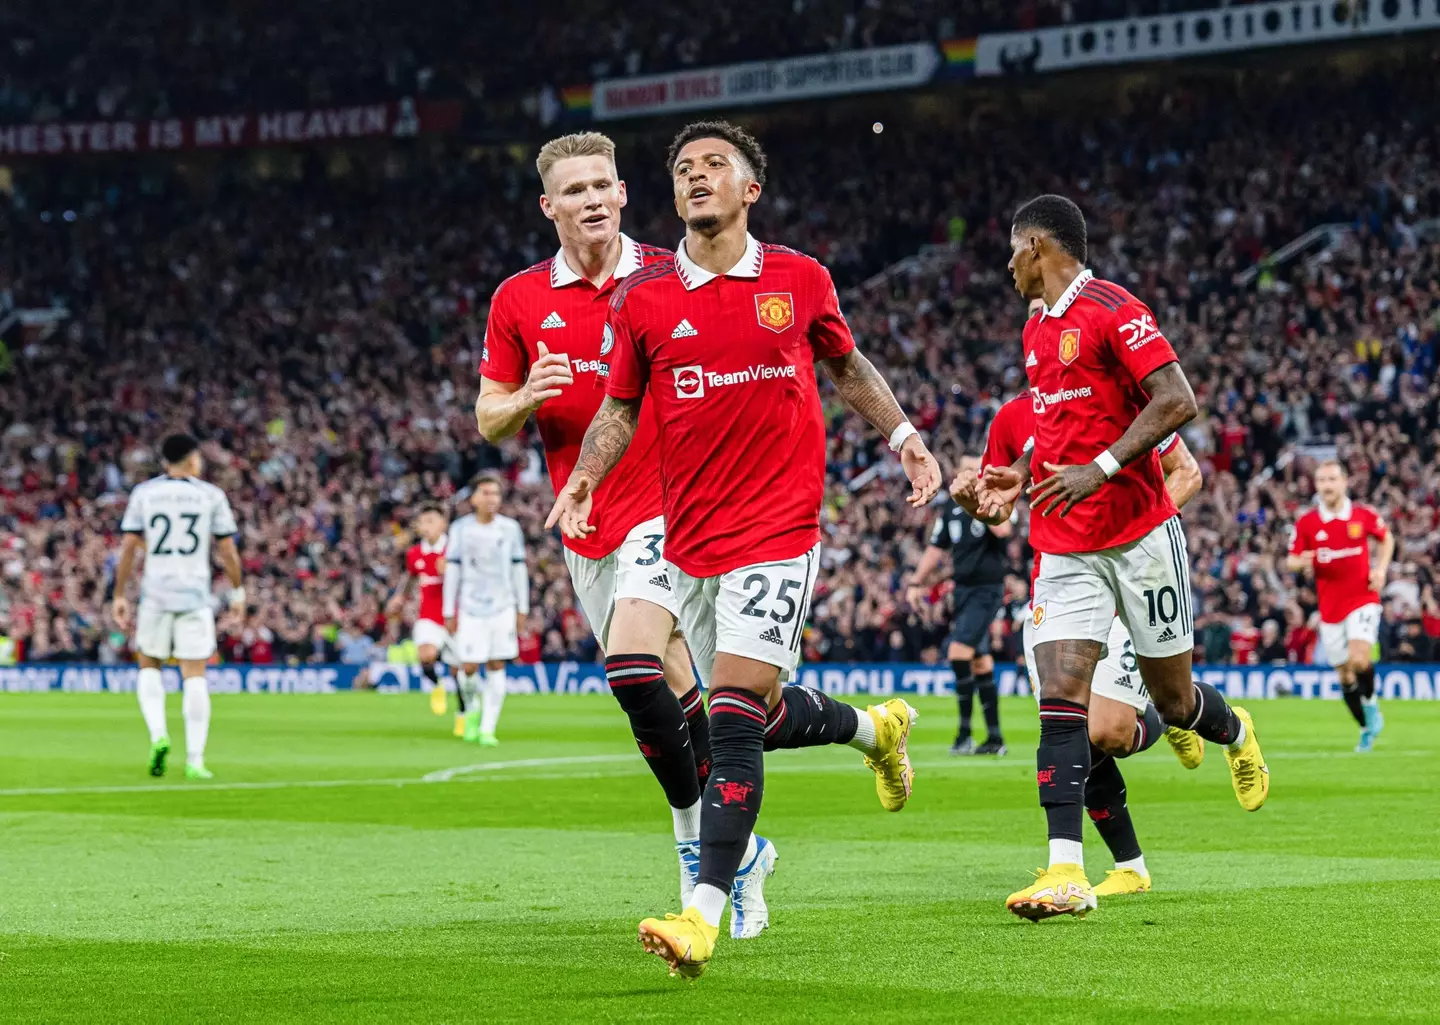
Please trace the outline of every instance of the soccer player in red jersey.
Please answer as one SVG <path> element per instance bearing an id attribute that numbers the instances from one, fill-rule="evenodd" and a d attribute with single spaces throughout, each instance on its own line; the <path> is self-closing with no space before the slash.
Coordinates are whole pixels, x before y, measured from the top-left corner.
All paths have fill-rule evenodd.
<path id="1" fill-rule="evenodd" d="M 809 689 L 781 686 L 798 665 L 801 635 L 819 566 L 819 516 L 825 475 L 825 427 L 814 369 L 820 362 L 846 402 L 886 436 L 913 485 L 910 503 L 925 505 L 940 487 L 940 470 L 875 368 L 857 350 L 825 267 L 792 249 L 759 243 L 747 231 L 749 209 L 760 197 L 765 179 L 765 154 L 750 134 L 725 122 L 699 122 L 681 129 L 667 155 L 677 209 L 687 233 L 673 261 L 634 274 L 614 293 L 607 328 L 615 343 L 605 401 L 586 434 L 576 468 L 549 517 L 570 537 L 589 537 L 593 489 L 607 481 L 643 427 L 646 396 L 660 428 L 667 558 L 674 565 L 681 622 L 702 678 L 709 683 L 713 761 L 702 809 L 700 884 L 681 915 L 640 923 L 641 942 L 678 972 L 697 976 L 711 957 L 726 899 L 762 802 L 764 749 L 838 743 L 861 748 L 875 773 L 882 806 L 898 811 L 908 799 L 913 774 L 904 749 L 914 711 L 897 699 L 863 713 Z"/>
<path id="2" fill-rule="evenodd" d="M 1041 733 L 1036 776 L 1051 838 L 1049 866 L 1033 884 L 1009 896 L 1007 908 L 1030 920 L 1090 911 L 1097 903 L 1082 866 L 1082 800 L 1090 763 L 1087 722 L 1091 683 L 1117 612 L 1131 635 L 1138 670 L 1163 720 L 1225 746 L 1236 796 L 1246 810 L 1258 810 L 1268 792 L 1268 774 L 1248 712 L 1232 709 L 1216 690 L 1192 677 L 1193 627 L 1186 541 L 1175 504 L 1166 491 L 1155 447 L 1196 414 L 1195 399 L 1173 351 L 1148 308 L 1119 285 L 1097 279 L 1084 265 L 1087 253 L 1085 220 L 1078 207 L 1065 198 L 1047 194 L 1025 204 L 1014 215 L 1010 271 L 1023 298 L 1044 300 L 1044 309 L 1024 327 L 1024 353 L 1037 425 L 1030 457 L 1010 468 L 987 467 L 980 505 L 984 511 L 1013 500 L 1029 473 L 1032 500 L 1031 544 L 1041 556 L 1032 600 L 1036 674 L 1041 692 Z"/>
<path id="3" fill-rule="evenodd" d="M 1319 466 L 1315 474 L 1316 506 L 1302 514 L 1293 528 L 1287 566 L 1293 572 L 1314 574 L 1320 614 L 1320 642 L 1326 658 L 1339 674 L 1344 701 L 1361 729 L 1357 751 L 1369 752 L 1383 724 L 1376 697 L 1372 650 L 1377 639 L 1382 609 L 1380 596 L 1395 549 L 1395 540 L 1375 508 L 1352 501 L 1348 495 L 1346 472 L 1338 462 L 1330 459 Z M 1372 565 L 1369 544 L 1371 537 L 1379 542 L 1379 551 Z"/>
<path id="4" fill-rule="evenodd" d="M 556 228 L 561 248 L 554 256 L 506 280 L 497 289 L 490 310 L 476 411 L 480 432 L 493 443 L 516 434 L 531 414 L 536 417 L 552 483 L 558 492 L 569 480 L 586 430 L 605 396 L 596 382 L 615 345 L 605 326 L 610 300 L 620 286 L 657 262 L 669 267 L 673 253 L 634 242 L 620 231 L 620 213 L 628 197 L 614 162 L 614 143 L 602 134 L 589 132 L 559 137 L 542 147 L 535 162 L 543 186 L 540 207 Z M 646 410 L 629 450 L 594 496 L 591 533 L 564 537 L 566 563 L 581 605 L 604 651 L 610 688 L 629 719 L 639 749 L 661 785 L 670 806 L 681 873 L 682 901 L 688 901 L 699 870 L 700 800 L 711 762 L 708 718 L 685 642 L 676 629 L 678 607 L 667 561 L 656 423 Z M 769 841 L 751 836 L 733 894 L 732 936 L 756 936 L 769 924 L 762 886 L 777 857 Z"/>
<path id="5" fill-rule="evenodd" d="M 449 634 L 444 625 L 443 598 L 447 518 L 439 506 L 428 504 L 419 509 L 414 525 L 419 539 L 408 549 L 405 556 L 405 576 L 387 604 L 387 616 L 397 616 L 409 598 L 412 589 L 418 584 L 420 596 L 418 614 L 412 633 L 422 671 L 431 684 L 431 709 L 437 715 L 444 715 L 446 708 L 445 689 L 436 668 L 441 658 L 450 666 L 458 665 Z M 457 687 L 456 692 L 459 705 L 454 727 L 455 736 L 463 736 L 465 710 L 462 689 Z"/>

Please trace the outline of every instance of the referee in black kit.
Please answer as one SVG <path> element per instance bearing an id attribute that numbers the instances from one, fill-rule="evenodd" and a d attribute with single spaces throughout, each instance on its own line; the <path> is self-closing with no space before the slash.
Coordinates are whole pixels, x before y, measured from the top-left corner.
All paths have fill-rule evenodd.
<path id="1" fill-rule="evenodd" d="M 954 755 L 1004 755 L 1006 750 L 1000 730 L 997 693 L 990 650 L 991 625 L 1004 602 L 1004 581 L 1007 564 L 1006 546 L 1014 528 L 1010 522 L 991 527 L 975 519 L 957 505 L 950 503 L 931 528 L 927 547 L 911 579 L 906 599 L 917 608 L 943 561 L 947 549 L 952 558 L 953 616 L 946 655 L 954 672 L 959 708 L 959 729 L 950 753 Z M 977 747 L 971 736 L 973 699 L 978 691 L 987 729 L 986 740 Z M 980 472 L 980 460 L 975 456 L 963 456 L 960 469 Z"/>

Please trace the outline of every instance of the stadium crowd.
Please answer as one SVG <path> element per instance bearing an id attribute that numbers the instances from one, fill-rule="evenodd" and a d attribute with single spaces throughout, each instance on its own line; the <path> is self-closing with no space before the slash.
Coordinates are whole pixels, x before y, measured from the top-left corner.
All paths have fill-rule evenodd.
<path id="1" fill-rule="evenodd" d="M 1096 110 L 1057 120 L 1033 110 L 1031 130 L 1010 132 L 1016 112 L 949 125 L 899 123 L 883 137 L 790 133 L 768 139 L 774 167 L 756 233 L 819 255 L 841 283 L 852 329 L 950 468 L 961 452 L 978 452 L 993 410 L 1025 386 L 1016 356 L 1023 313 L 1007 275 L 1009 211 L 1034 192 L 1061 191 L 1079 200 L 1092 225 L 1092 266 L 1145 298 L 1182 356 L 1203 412 L 1184 432 L 1206 474 L 1206 487 L 1186 513 L 1196 589 L 1197 655 L 1210 662 L 1309 661 L 1315 650 L 1314 591 L 1283 569 L 1289 523 L 1310 497 L 1315 460 L 1336 451 L 1350 470 L 1353 495 L 1376 504 L 1402 539 L 1387 594 L 1386 658 L 1440 658 L 1434 557 L 1440 549 L 1440 175 L 1434 163 L 1440 136 L 1430 59 L 1354 78 L 1312 74 L 1182 81 L 1158 94 L 1132 93 L 1124 116 Z M 71 315 L 51 336 L 12 340 L 0 386 L 0 628 L 29 660 L 120 659 L 128 652 L 103 610 L 127 488 L 154 472 L 158 438 L 180 427 L 204 437 L 208 476 L 229 493 L 240 522 L 250 611 L 220 617 L 227 659 L 367 662 L 409 630 L 381 610 L 398 579 L 410 512 L 430 497 L 453 503 L 475 471 L 499 468 L 512 482 L 505 507 L 530 533 L 534 605 L 522 658 L 596 657 L 553 536 L 539 530 L 552 496 L 533 430 L 496 448 L 478 439 L 471 412 L 488 295 L 503 277 L 553 253 L 554 235 L 535 210 L 533 169 L 514 153 L 444 153 L 329 177 L 319 164 L 295 181 L 258 181 L 220 171 L 210 190 L 156 172 L 97 168 L 84 196 L 61 194 L 78 180 L 32 175 L 0 209 L 0 235 L 12 241 L 0 290 L 18 308 L 65 304 Z M 823 567 L 805 654 L 813 660 L 933 659 L 945 631 L 945 585 L 914 609 L 901 598 L 933 512 L 907 509 L 882 439 L 827 395 L 831 426 Z M 643 149 L 622 148 L 622 173 L 632 182 L 627 231 L 666 245 L 678 235 L 652 141 Z M 1272 265 L 1265 255 L 1320 223 L 1347 226 L 1320 257 Z M 1011 614 L 994 624 L 998 652 L 1017 654 L 1014 619 L 1023 613 L 1029 551 L 1014 541 Z M 940 256 L 865 280 L 926 242 L 941 243 Z M 51 216 L 68 198 L 75 217 Z"/>

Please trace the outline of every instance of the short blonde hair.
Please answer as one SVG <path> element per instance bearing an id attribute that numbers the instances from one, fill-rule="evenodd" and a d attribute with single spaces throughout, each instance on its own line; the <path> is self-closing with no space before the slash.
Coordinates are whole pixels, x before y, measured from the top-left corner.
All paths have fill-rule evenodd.
<path id="1" fill-rule="evenodd" d="M 565 135 L 554 139 L 541 147 L 536 159 L 536 169 L 544 185 L 548 186 L 548 176 L 555 164 L 561 160 L 574 157 L 601 156 L 607 159 L 613 167 L 615 163 L 615 143 L 602 133 L 592 131 Z"/>

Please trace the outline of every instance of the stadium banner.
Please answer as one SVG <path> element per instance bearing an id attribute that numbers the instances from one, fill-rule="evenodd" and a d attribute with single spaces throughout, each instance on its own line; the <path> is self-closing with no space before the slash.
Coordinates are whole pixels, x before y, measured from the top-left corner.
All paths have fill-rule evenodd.
<path id="1" fill-rule="evenodd" d="M 206 673 L 213 693 L 317 693 L 369 689 L 385 693 L 421 692 L 429 687 L 418 665 L 381 663 L 366 665 L 223 665 L 210 667 Z M 954 676 L 949 667 L 916 663 L 816 663 L 801 665 L 796 683 L 836 696 L 954 696 Z M 1338 699 L 1341 693 L 1336 672 L 1328 667 L 1299 665 L 1273 666 L 1199 666 L 1195 668 L 1196 675 L 1229 697 L 1249 699 L 1291 696 L 1306 699 Z M 138 670 L 134 665 L 57 664 L 35 663 L 0 667 L 0 692 L 134 692 Z M 509 668 L 510 693 L 602 694 L 608 691 L 603 664 L 560 662 L 513 666 Z M 1440 700 L 1440 664 L 1381 664 L 1377 668 L 1377 688 L 1386 699 Z M 996 663 L 998 691 L 1005 696 L 1030 694 L 1027 678 L 1011 663 Z M 167 691 L 176 692 L 181 687 L 178 668 L 162 669 Z"/>
<path id="2" fill-rule="evenodd" d="M 930 43 L 913 43 L 868 49 L 696 69 L 597 81 L 587 97 L 593 119 L 606 120 L 661 113 L 752 105 L 801 99 L 908 88 L 928 83 L 940 65 L 941 57 Z M 580 90 L 568 90 L 579 102 Z"/>
<path id="3" fill-rule="evenodd" d="M 1034 30 L 980 35 L 975 46 L 974 75 L 989 76 L 1043 73 L 1091 66 L 1193 57 L 1269 47 L 1305 44 L 1440 28 L 1440 6 L 1431 0 L 1393 0 L 1345 3 L 1334 0 L 1281 0 L 1213 10 L 1077 24 Z"/>
<path id="4" fill-rule="evenodd" d="M 457 101 L 431 101 L 406 98 L 395 101 L 334 107 L 192 117 L 134 120 L 107 120 L 0 125 L 0 157 L 36 157 L 243 148 L 322 143 L 378 137 L 402 137 L 454 131 L 461 125 L 462 105 Z"/>

